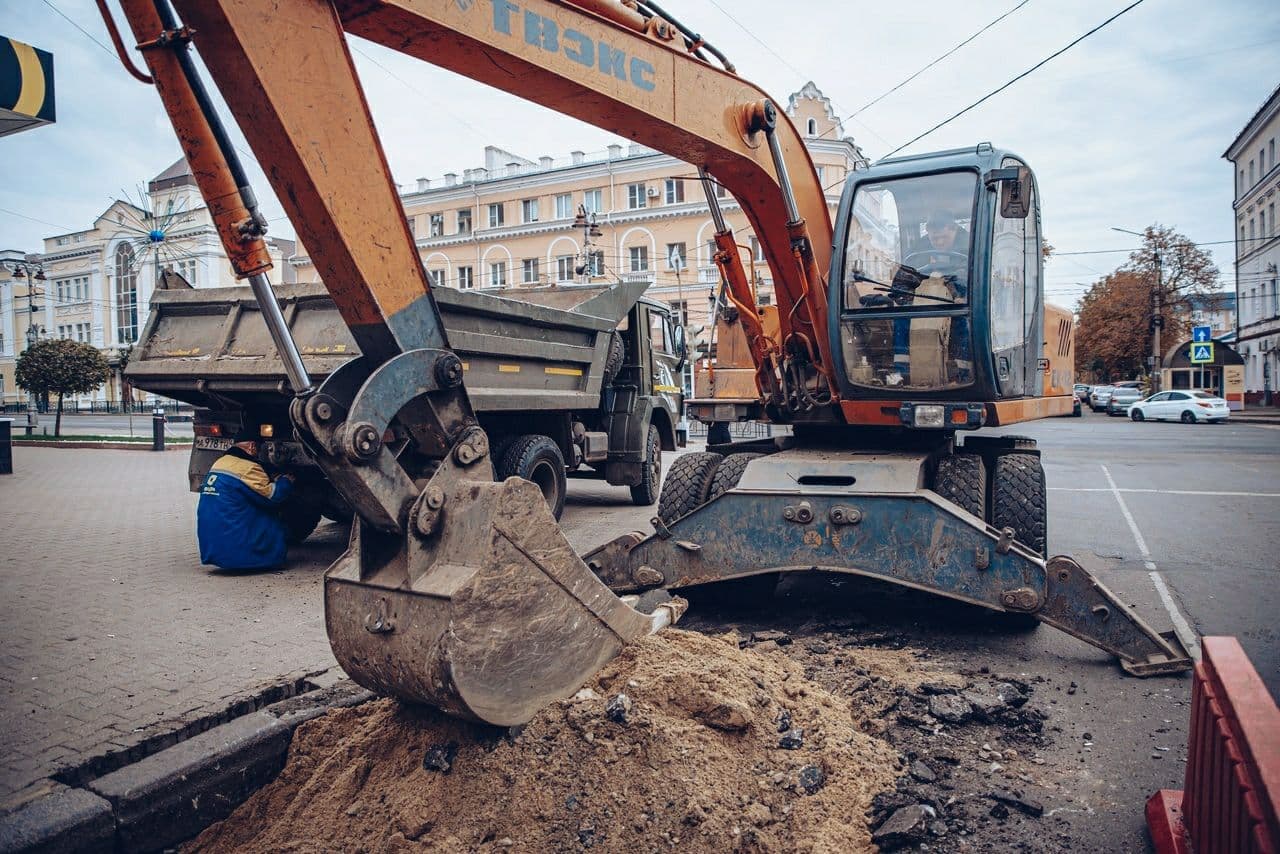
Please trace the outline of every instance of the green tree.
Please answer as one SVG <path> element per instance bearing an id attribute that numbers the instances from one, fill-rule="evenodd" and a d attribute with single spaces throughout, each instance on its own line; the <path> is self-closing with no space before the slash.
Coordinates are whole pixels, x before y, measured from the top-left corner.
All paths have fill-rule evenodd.
<path id="1" fill-rule="evenodd" d="M 1146 358 L 1151 355 L 1154 330 L 1152 322 L 1158 291 L 1163 324 L 1161 346 L 1164 350 L 1188 338 L 1191 312 L 1190 296 L 1216 292 L 1219 272 L 1211 257 L 1188 238 L 1170 228 L 1156 224 L 1145 229 L 1142 246 L 1120 267 L 1094 284 L 1081 300 L 1077 308 L 1078 321 L 1076 339 L 1077 364 L 1092 369 L 1096 380 L 1127 380 L 1146 372 Z"/>
<path id="2" fill-rule="evenodd" d="M 88 343 L 62 339 L 56 339 L 37 342 L 22 353 L 16 363 L 15 379 L 19 386 L 37 394 L 57 394 L 58 402 L 54 436 L 59 436 L 64 395 L 87 393 L 95 390 L 106 382 L 109 372 L 107 362 L 99 350 Z"/>

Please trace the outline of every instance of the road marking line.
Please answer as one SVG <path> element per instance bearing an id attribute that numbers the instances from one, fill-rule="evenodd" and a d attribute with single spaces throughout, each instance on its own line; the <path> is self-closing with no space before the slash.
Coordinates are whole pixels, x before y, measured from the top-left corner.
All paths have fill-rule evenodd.
<path id="1" fill-rule="evenodd" d="M 1270 492 L 1199 491 L 1195 490 L 1169 490 L 1146 488 L 1115 488 L 1109 487 L 1099 488 L 1048 487 L 1050 491 L 1080 492 L 1081 493 L 1106 492 L 1183 495 L 1222 497 L 1280 497 L 1280 493 Z"/>
<path id="2" fill-rule="evenodd" d="M 1233 424 L 1243 424 L 1243 426 L 1249 426 L 1273 430 L 1280 430 L 1280 425 L 1264 424 L 1252 423 L 1240 421 L 1237 421 Z"/>
<path id="3" fill-rule="evenodd" d="M 1142 556 L 1144 565 L 1166 610 L 1171 618 L 1175 632 L 1193 659 L 1198 662 L 1201 656 L 1199 639 L 1177 606 L 1151 555 L 1146 543 L 1109 470 L 1105 464 L 1100 464 L 1113 494 L 1129 527 Z"/>

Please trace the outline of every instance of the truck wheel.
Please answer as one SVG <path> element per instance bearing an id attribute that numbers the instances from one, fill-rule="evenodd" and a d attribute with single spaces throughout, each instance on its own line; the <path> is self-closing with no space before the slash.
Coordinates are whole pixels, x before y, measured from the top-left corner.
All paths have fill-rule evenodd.
<path id="1" fill-rule="evenodd" d="M 634 504 L 644 506 L 652 505 L 658 498 L 662 475 L 662 463 L 660 438 L 657 426 L 651 424 L 648 428 L 646 444 L 646 453 L 640 482 L 630 487 L 631 496 Z"/>
<path id="2" fill-rule="evenodd" d="M 609 347 L 604 366 L 603 377 L 603 382 L 605 386 L 611 385 L 618 375 L 623 365 L 625 354 L 624 344 L 621 338 L 617 333 L 612 333 L 610 339 Z"/>
<path id="3" fill-rule="evenodd" d="M 985 467 L 982 457 L 976 454 L 953 454 L 943 457 L 939 460 L 934 480 L 933 491 L 985 522 L 986 496 L 986 476 Z"/>
<path id="4" fill-rule="evenodd" d="M 1013 453 L 996 457 L 992 477 L 991 500 L 991 524 L 998 529 L 1009 527 L 1014 529 L 1016 539 L 1042 557 L 1047 557 L 1047 506 L 1045 474 L 1040 460 L 1036 455 Z"/>
<path id="5" fill-rule="evenodd" d="M 675 460 L 662 485 L 657 515 L 665 523 L 670 523 L 687 514 L 704 503 L 716 468 L 725 457 L 715 452 L 695 452 L 682 455 Z"/>
<path id="6" fill-rule="evenodd" d="M 296 545 L 302 543 L 312 533 L 319 523 L 322 513 L 321 509 L 313 505 L 295 502 L 283 504 L 280 514 L 286 533 L 286 542 L 290 545 Z"/>
<path id="7" fill-rule="evenodd" d="M 566 472 L 564 459 L 559 447 L 551 438 L 540 434 L 528 434 L 518 438 L 507 447 L 496 467 L 496 479 L 501 481 L 511 477 L 518 477 L 530 481 L 539 487 L 554 517 L 558 520 L 563 512 L 566 493 Z"/>

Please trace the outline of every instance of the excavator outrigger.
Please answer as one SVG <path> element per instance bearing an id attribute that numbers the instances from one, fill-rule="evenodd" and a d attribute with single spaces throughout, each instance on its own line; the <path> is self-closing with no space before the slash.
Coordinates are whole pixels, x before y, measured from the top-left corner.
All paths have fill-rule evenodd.
<path id="1" fill-rule="evenodd" d="M 522 724 L 544 704 L 569 695 L 629 641 L 678 619 L 684 600 L 617 595 L 811 568 L 873 576 L 1008 613 L 1031 615 L 1117 655 L 1137 675 L 1186 670 L 1190 658 L 1173 637 L 1157 634 L 1071 558 L 1043 556 L 1043 519 L 1018 527 L 991 525 L 986 494 L 1012 504 L 999 472 L 1016 467 L 1043 515 L 1043 471 L 1023 440 L 956 441 L 957 432 L 1055 414 L 1071 402 L 1042 396 L 1038 209 L 1033 176 L 1022 161 L 986 146 L 933 158 L 897 160 L 848 177 L 836 226 L 802 140 L 785 115 L 704 39 L 646 0 L 175 0 L 120 0 L 238 277 L 248 279 L 288 372 L 295 434 L 357 513 L 348 550 L 325 574 L 326 623 L 333 650 L 346 672 L 366 687 L 496 725 Z M 488 442 L 472 411 L 460 361 L 451 349 L 354 69 L 344 30 L 664 151 L 698 167 L 716 229 L 716 259 L 750 359 L 754 414 L 793 425 L 793 439 L 766 445 L 731 445 L 688 456 L 667 478 L 653 535 L 627 534 L 580 558 L 568 544 L 535 486 L 514 478 L 494 484 Z M 190 54 L 197 47 L 363 354 L 316 384 L 306 372 L 266 278 L 265 222 Z M 745 210 L 773 277 L 777 307 L 757 306 L 732 233 L 725 225 L 714 184 L 726 187 Z M 915 247 L 935 225 L 966 235 L 949 249 Z M 99 1 L 122 58 L 124 45 Z"/>

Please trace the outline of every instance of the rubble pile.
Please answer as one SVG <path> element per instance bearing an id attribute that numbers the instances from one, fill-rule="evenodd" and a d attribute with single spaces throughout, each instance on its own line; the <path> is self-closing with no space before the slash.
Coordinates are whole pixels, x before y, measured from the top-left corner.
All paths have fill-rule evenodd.
<path id="1" fill-rule="evenodd" d="M 412 708 L 386 699 L 332 712 L 298 729 L 281 775 L 189 846 L 192 851 L 366 850 L 530 851 L 633 850 L 871 852 L 871 824 L 879 817 L 875 797 L 891 789 L 906 769 L 896 749 L 861 730 L 855 702 L 817 684 L 772 641 L 759 651 L 732 634 L 715 637 L 671 629 L 630 646 L 576 696 L 548 707 L 523 729 L 504 731 L 450 719 L 432 710 Z M 895 813 L 886 821 L 906 825 L 912 815 Z"/>

